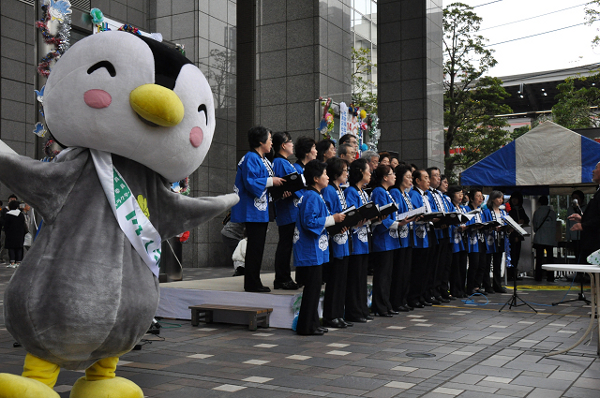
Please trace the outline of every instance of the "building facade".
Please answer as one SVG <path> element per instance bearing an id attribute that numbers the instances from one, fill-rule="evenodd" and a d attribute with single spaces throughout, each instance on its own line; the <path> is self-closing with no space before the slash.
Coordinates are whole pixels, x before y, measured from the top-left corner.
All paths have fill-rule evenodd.
<path id="1" fill-rule="evenodd" d="M 378 64 L 371 77 L 379 86 L 379 114 L 382 133 L 379 148 L 399 152 L 403 159 L 424 166 L 441 165 L 444 157 L 438 150 L 443 146 L 441 74 L 441 0 L 259 0 L 251 1 L 221 0 L 72 0 L 72 43 L 91 33 L 93 28 L 87 16 L 91 8 L 99 8 L 107 18 L 133 25 L 146 32 L 160 32 L 166 41 L 184 45 L 187 57 L 203 71 L 213 89 L 217 122 L 212 145 L 204 164 L 189 178 L 193 196 L 211 196 L 232 192 L 237 162 L 248 149 L 246 133 L 250 126 L 262 124 L 276 131 L 289 131 L 294 138 L 305 135 L 318 139 L 319 97 L 331 97 L 337 102 L 351 103 L 351 47 L 368 47 L 373 61 Z M 44 49 L 36 45 L 38 34 L 33 24 L 40 15 L 35 1 L 4 0 L 0 3 L 1 27 L 1 61 L 0 65 L 1 117 L 0 138 L 20 154 L 41 159 L 44 141 L 31 132 L 39 119 L 34 92 L 44 84 L 36 75 L 36 68 Z M 190 241 L 184 245 L 184 267 L 216 266 L 225 263 L 220 232 L 224 215 L 220 214 L 192 232 Z M 264 267 L 271 269 L 277 234 L 274 224 L 268 235 Z M 5 186 L 0 186 L 0 199 L 7 198 L 10 193 Z"/>

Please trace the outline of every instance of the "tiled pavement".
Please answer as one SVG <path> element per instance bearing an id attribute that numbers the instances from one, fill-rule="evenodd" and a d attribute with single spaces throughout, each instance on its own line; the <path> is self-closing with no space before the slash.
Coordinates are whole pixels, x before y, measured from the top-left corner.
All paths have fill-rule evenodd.
<path id="1" fill-rule="evenodd" d="M 537 315 L 525 306 L 497 312 L 510 295 L 489 295 L 489 302 L 480 298 L 473 305 L 455 301 L 447 305 L 427 308 L 389 318 L 381 318 L 343 330 L 331 330 L 324 336 L 298 336 L 289 330 L 263 329 L 252 332 L 241 326 L 215 324 L 192 327 L 188 321 L 161 320 L 161 336 L 149 335 L 141 350 L 126 354 L 119 364 L 118 375 L 128 378 L 140 385 L 148 397 L 374 397 L 425 397 L 434 398 L 495 396 L 506 397 L 551 398 L 555 397 L 600 398 L 600 361 L 596 355 L 596 336 L 590 345 L 582 345 L 568 354 L 545 358 L 544 353 L 569 345 L 579 339 L 589 323 L 588 309 L 579 302 L 552 307 L 548 304 L 563 299 L 570 282 L 553 283 L 552 290 L 524 289 L 519 295 L 540 311 Z M 24 354 L 22 348 L 13 348 L 13 342 L 0 317 L 0 372 L 20 373 Z M 70 387 L 83 373 L 62 370 L 56 388 L 62 397 L 68 397 Z M 185 269 L 185 278 L 223 277 L 231 273 L 229 269 Z M 2 267 L 0 271 L 0 292 L 4 290 L 12 271 Z M 567 298 L 577 297 L 575 286 Z M 527 279 L 523 285 L 533 285 Z"/>

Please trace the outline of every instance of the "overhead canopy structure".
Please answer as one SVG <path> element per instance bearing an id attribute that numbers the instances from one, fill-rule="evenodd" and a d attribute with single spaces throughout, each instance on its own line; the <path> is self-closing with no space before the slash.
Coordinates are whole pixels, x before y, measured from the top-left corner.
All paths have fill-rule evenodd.
<path id="1" fill-rule="evenodd" d="M 461 177 L 461 184 L 471 186 L 509 187 L 556 186 L 564 185 L 569 186 L 592 183 L 592 171 L 600 160 L 600 143 L 590 139 L 552 122 L 545 122 L 462 172 Z"/>

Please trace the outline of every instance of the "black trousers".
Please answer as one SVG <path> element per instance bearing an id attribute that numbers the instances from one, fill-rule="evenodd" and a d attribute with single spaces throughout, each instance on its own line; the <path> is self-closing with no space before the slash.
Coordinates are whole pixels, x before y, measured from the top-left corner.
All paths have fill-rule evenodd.
<path id="1" fill-rule="evenodd" d="M 320 321 L 318 311 L 322 281 L 322 265 L 317 265 L 315 266 L 306 266 L 303 274 L 306 278 L 302 296 L 302 300 L 296 330 L 298 334 L 305 335 L 311 335 L 320 325 Z"/>
<path id="2" fill-rule="evenodd" d="M 345 318 L 352 319 L 365 318 L 369 313 L 369 309 L 367 305 L 367 282 L 368 254 L 361 254 L 359 255 L 351 255 L 349 258 L 347 280 L 345 306 Z"/>
<path id="3" fill-rule="evenodd" d="M 491 267 L 493 275 L 490 285 L 494 290 L 501 290 L 502 288 L 501 269 L 501 265 L 503 252 L 497 252 L 493 253 L 487 254 L 487 262 L 486 270 L 487 274 L 484 274 L 484 281 L 487 276 L 489 282 L 489 273 Z"/>
<path id="4" fill-rule="evenodd" d="M 228 237 L 221 235 L 223 243 L 225 248 L 224 252 L 226 257 L 225 261 L 227 266 L 229 266 L 233 268 L 233 263 L 232 256 L 236 248 L 239 243 L 239 240 Z"/>
<path id="5" fill-rule="evenodd" d="M 435 278 L 437 267 L 439 260 L 441 246 L 438 242 L 433 229 L 430 229 L 429 236 L 429 245 L 427 261 L 427 267 L 425 281 L 425 288 L 424 292 L 423 297 L 428 299 L 434 295 Z"/>
<path id="6" fill-rule="evenodd" d="M 553 246 L 541 245 L 536 245 L 536 253 L 535 274 L 534 278 L 537 282 L 542 280 L 543 273 L 542 264 L 550 264 L 554 263 L 554 259 Z M 546 271 L 546 275 L 547 281 L 554 281 L 554 271 Z M 544 250 L 547 253 L 544 256 Z"/>
<path id="7" fill-rule="evenodd" d="M 246 261 L 244 279 L 244 286 L 245 290 L 255 290 L 263 286 L 260 277 L 260 272 L 263 256 L 268 223 L 245 222 L 248 239 L 246 254 Z"/>
<path id="8" fill-rule="evenodd" d="M 407 304 L 407 298 L 411 280 L 411 275 L 412 247 L 407 247 L 405 248 L 401 248 L 394 251 L 394 258 L 392 274 L 392 281 L 390 295 L 390 301 L 392 305 L 392 309 L 395 309 Z"/>
<path id="9" fill-rule="evenodd" d="M 426 287 L 426 281 L 428 266 L 429 248 L 412 248 L 412 255 L 410 279 L 410 284 L 408 296 L 408 304 L 420 302 L 423 295 L 424 295 Z"/>
<path id="10" fill-rule="evenodd" d="M 438 250 L 439 253 L 438 262 L 436 266 L 436 271 L 434 279 L 434 296 L 441 295 L 447 297 L 448 295 L 450 270 L 452 262 L 452 249 L 450 241 L 450 238 L 445 238 L 438 243 L 440 247 Z"/>
<path id="11" fill-rule="evenodd" d="M 274 266 L 275 272 L 275 283 L 284 283 L 292 280 L 291 276 L 290 265 L 293 248 L 293 234 L 294 236 L 295 223 L 292 223 L 284 225 L 278 227 L 279 235 L 279 239 L 275 255 L 275 262 Z"/>
<path id="12" fill-rule="evenodd" d="M 450 292 L 454 297 L 465 295 L 465 288 L 467 269 L 467 264 L 468 254 L 466 250 L 452 253 L 452 259 L 449 282 L 450 284 Z"/>
<path id="13" fill-rule="evenodd" d="M 471 294 L 473 289 L 481 287 L 483 271 L 483 268 L 485 268 L 486 260 L 486 247 L 485 242 L 478 241 L 478 252 L 472 252 L 468 254 L 469 262 L 467 274 L 467 294 Z"/>
<path id="14" fill-rule="evenodd" d="M 392 309 L 392 306 L 390 302 L 390 292 L 392 277 L 394 250 L 390 250 L 386 251 L 370 253 L 374 261 L 373 287 L 372 294 L 372 303 L 371 308 L 372 312 L 380 314 L 386 313 Z"/>
<path id="15" fill-rule="evenodd" d="M 323 319 L 331 320 L 344 317 L 344 307 L 346 296 L 346 291 L 349 257 L 344 257 L 341 259 L 331 257 L 329 263 L 323 265 L 323 274 L 326 275 L 325 283 L 326 283 L 323 307 Z"/>

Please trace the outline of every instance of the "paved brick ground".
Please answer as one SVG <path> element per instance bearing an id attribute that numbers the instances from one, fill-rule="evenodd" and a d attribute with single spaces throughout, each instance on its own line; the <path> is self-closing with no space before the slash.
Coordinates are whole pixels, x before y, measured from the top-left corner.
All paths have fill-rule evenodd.
<path id="1" fill-rule="evenodd" d="M 189 321 L 163 320 L 160 336 L 148 335 L 141 350 L 127 353 L 119 363 L 118 374 L 132 380 L 142 387 L 147 397 L 358 397 L 423 397 L 434 398 L 495 396 L 506 397 L 551 398 L 555 397 L 600 398 L 600 361 L 596 355 L 597 332 L 591 345 L 582 345 L 568 354 L 545 358 L 544 354 L 576 342 L 589 324 L 589 308 L 579 302 L 556 306 L 549 305 L 564 298 L 571 281 L 559 281 L 546 288 L 527 279 L 521 284 L 532 288 L 520 291 L 520 296 L 541 312 L 536 314 L 525 306 L 497 312 L 511 295 L 496 294 L 472 303 L 457 301 L 387 318 L 381 318 L 343 330 L 331 330 L 324 336 L 298 336 L 289 330 L 263 329 L 253 332 L 244 327 L 222 324 L 191 326 Z M 4 327 L 4 320 L 0 317 L 0 372 L 20 373 L 25 352 L 22 348 L 12 348 L 13 340 Z M 221 277 L 231 274 L 231 269 L 185 269 L 185 279 Z M 55 389 L 65 398 L 81 372 L 62 371 Z M 2 268 L 0 272 L 0 292 L 4 291 L 13 270 Z M 578 288 L 576 284 L 566 298 L 575 298 Z"/>

